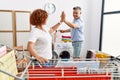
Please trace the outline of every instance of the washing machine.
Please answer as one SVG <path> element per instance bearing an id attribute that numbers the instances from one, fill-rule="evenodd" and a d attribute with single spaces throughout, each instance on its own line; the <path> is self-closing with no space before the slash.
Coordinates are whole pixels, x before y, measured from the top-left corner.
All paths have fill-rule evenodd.
<path id="1" fill-rule="evenodd" d="M 54 43 L 54 50 L 57 54 L 59 57 L 59 58 L 64 59 L 68 59 L 72 58 L 73 54 L 73 50 L 72 43 L 71 42 L 67 42 L 65 43 Z"/>

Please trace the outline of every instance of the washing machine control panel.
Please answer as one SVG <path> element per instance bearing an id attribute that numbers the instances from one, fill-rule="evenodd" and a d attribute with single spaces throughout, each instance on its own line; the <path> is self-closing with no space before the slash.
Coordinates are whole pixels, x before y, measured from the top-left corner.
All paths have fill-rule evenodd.
<path id="1" fill-rule="evenodd" d="M 71 49 L 72 47 L 72 43 L 55 43 L 55 50 L 56 48 L 59 49 L 57 48 L 61 49 L 65 48 L 66 49 Z"/>

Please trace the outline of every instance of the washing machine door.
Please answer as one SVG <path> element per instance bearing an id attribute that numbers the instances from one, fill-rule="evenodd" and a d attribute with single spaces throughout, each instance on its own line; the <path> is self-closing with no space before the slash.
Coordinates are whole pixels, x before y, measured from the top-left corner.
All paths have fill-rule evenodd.
<path id="1" fill-rule="evenodd" d="M 59 56 L 61 59 L 66 60 L 70 59 L 70 55 L 69 51 L 64 50 L 64 51 L 61 52 Z"/>

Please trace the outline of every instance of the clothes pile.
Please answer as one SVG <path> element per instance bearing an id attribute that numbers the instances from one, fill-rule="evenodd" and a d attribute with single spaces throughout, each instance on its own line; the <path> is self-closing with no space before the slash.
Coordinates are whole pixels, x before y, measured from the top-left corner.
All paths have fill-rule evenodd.
<path id="1" fill-rule="evenodd" d="M 71 37 L 72 36 L 66 36 L 62 35 L 62 41 L 65 42 L 72 42 Z"/>

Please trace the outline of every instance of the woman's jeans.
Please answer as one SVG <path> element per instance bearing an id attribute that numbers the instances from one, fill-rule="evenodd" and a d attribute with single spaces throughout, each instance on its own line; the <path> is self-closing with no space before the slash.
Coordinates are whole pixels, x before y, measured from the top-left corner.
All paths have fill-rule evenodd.
<path id="1" fill-rule="evenodd" d="M 83 41 L 74 41 L 73 43 L 72 41 L 73 51 L 73 57 L 80 57 L 80 54 Z"/>

